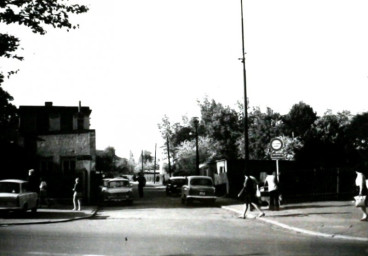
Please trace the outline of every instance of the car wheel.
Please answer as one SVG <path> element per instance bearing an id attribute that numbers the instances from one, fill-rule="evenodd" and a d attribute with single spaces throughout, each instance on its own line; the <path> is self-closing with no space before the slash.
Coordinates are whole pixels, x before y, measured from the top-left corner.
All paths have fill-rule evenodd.
<path id="1" fill-rule="evenodd" d="M 181 197 L 181 203 L 184 204 L 185 202 L 185 198 L 183 197 Z"/>
<path id="2" fill-rule="evenodd" d="M 32 214 L 33 213 L 36 213 L 37 211 L 37 206 L 31 209 Z"/>
<path id="3" fill-rule="evenodd" d="M 128 201 L 127 202 L 128 205 L 133 205 L 133 200 L 130 200 Z"/>

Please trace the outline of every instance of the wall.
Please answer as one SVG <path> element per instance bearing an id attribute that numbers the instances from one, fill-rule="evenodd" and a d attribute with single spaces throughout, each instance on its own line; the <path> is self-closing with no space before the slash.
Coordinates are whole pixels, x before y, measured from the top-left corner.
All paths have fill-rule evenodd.
<path id="1" fill-rule="evenodd" d="M 41 156 L 55 156 L 55 161 L 59 162 L 58 156 L 72 156 L 91 155 L 94 149 L 91 146 L 91 133 L 77 133 L 75 134 L 66 134 L 48 135 L 38 136 L 43 140 L 37 142 L 37 153 Z"/>

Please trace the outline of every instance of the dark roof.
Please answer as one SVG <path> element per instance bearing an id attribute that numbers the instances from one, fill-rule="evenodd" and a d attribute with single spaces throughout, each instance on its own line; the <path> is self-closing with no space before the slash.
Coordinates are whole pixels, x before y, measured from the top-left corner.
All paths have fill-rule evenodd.
<path id="1" fill-rule="evenodd" d="M 46 113 L 44 112 L 57 114 L 60 113 L 64 113 L 75 114 L 79 112 L 79 107 L 61 106 L 19 106 L 19 114 L 39 113 Z M 80 112 L 87 115 L 90 115 L 92 111 L 89 107 L 80 107 Z"/>

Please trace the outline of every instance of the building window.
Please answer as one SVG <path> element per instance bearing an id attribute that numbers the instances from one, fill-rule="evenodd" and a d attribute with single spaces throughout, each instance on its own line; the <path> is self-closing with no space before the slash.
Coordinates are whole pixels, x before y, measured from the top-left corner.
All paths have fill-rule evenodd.
<path id="1" fill-rule="evenodd" d="M 64 175 L 75 175 L 76 165 L 76 158 L 74 157 L 62 157 L 61 162 L 61 168 Z"/>

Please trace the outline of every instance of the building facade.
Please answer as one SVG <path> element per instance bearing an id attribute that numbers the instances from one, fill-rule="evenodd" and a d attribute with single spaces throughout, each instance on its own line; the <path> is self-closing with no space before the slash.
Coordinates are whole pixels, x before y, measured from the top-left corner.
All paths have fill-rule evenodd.
<path id="1" fill-rule="evenodd" d="M 71 197 L 75 178 L 78 177 L 82 180 L 85 200 L 90 201 L 94 191 L 93 191 L 96 157 L 96 139 L 95 130 L 90 129 L 90 115 L 92 111 L 89 107 L 82 107 L 80 101 L 78 106 L 53 106 L 53 102 L 46 102 L 44 106 L 19 106 L 19 118 L 20 122 L 19 129 L 20 136 L 18 144 L 24 147 L 30 157 L 30 161 L 39 176 L 48 181 L 49 192 L 50 196 L 66 198 Z"/>

